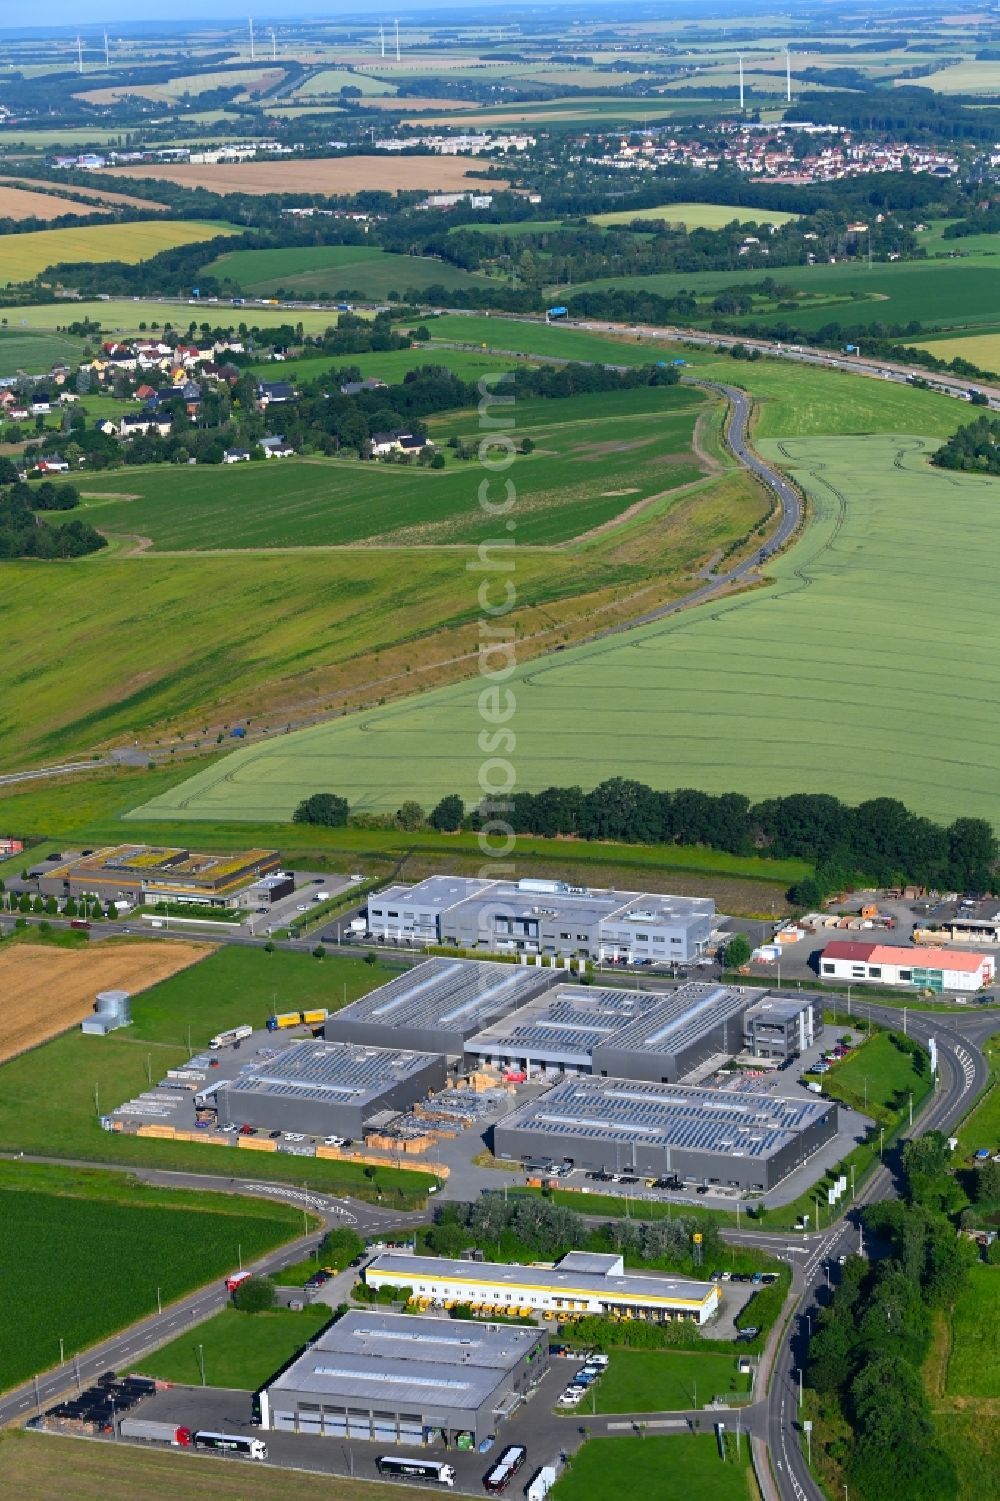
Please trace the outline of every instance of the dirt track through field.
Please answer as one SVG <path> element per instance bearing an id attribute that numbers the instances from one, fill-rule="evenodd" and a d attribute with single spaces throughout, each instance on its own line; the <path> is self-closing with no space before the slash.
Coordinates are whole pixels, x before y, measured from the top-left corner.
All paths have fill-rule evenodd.
<path id="1" fill-rule="evenodd" d="M 92 1013 L 97 993 L 107 989 L 122 989 L 135 994 L 184 969 L 213 951 L 213 945 L 200 943 L 120 942 L 109 940 L 89 948 L 64 949 L 42 944 L 11 943 L 0 949 L 0 1062 L 55 1036 Z"/>

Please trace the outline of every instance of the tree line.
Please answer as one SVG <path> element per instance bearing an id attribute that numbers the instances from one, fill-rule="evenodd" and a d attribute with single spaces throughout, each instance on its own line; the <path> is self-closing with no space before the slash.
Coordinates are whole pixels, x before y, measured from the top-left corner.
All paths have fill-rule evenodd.
<path id="1" fill-rule="evenodd" d="M 931 1319 L 935 1310 L 951 1306 L 963 1289 L 979 1251 L 973 1242 L 957 1236 L 951 1218 L 958 1189 L 949 1171 L 949 1148 L 942 1133 L 931 1132 L 906 1144 L 902 1154 L 903 1198 L 877 1204 L 863 1212 L 867 1229 L 889 1245 L 891 1255 L 875 1263 L 849 1256 L 831 1302 L 819 1312 L 805 1368 L 808 1385 L 821 1396 L 822 1428 L 845 1421 L 851 1431 L 851 1444 L 834 1444 L 850 1493 L 863 1501 L 908 1501 L 917 1494 L 949 1501 L 959 1493 L 954 1464 L 938 1443 L 921 1372 L 931 1341 Z"/>
<path id="2" fill-rule="evenodd" d="M 615 776 L 587 792 L 578 786 L 514 792 L 499 808 L 497 802 L 467 808 L 459 793 L 446 794 L 427 815 L 416 802 L 405 801 L 396 815 L 351 814 L 347 800 L 332 793 L 315 794 L 296 809 L 295 821 L 371 827 L 434 828 L 442 832 L 477 831 L 501 815 L 515 833 L 606 842 L 700 846 L 731 854 L 809 861 L 815 872 L 791 886 L 790 899 L 800 906 L 815 907 L 832 893 L 866 884 L 883 886 L 910 883 L 961 891 L 1000 890 L 997 866 L 1000 847 L 988 821 L 965 816 L 945 827 L 910 810 L 898 799 L 879 797 L 853 806 L 827 793 L 795 793 L 756 802 L 737 792 L 714 794 L 691 788 L 660 792 L 638 781 Z"/>

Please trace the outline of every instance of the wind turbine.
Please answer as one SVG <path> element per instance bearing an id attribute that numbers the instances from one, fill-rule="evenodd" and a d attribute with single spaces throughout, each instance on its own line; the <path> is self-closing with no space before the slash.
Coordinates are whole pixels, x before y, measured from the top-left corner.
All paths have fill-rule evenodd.
<path id="1" fill-rule="evenodd" d="M 791 81 L 790 58 L 790 49 L 786 44 L 786 99 L 789 104 L 791 101 Z"/>
<path id="2" fill-rule="evenodd" d="M 250 55 L 251 61 L 255 61 L 255 43 L 253 19 L 249 18 Z"/>
<path id="3" fill-rule="evenodd" d="M 82 42 L 78 33 L 76 40 L 78 59 L 78 71 L 81 75 L 83 72 L 83 61 Z"/>
<path id="4" fill-rule="evenodd" d="M 104 36 L 104 47 L 106 68 L 110 65 L 109 46 L 109 41 L 107 32 L 105 29 Z"/>
<path id="5" fill-rule="evenodd" d="M 395 36 L 396 58 L 397 63 L 401 60 L 400 56 L 399 23 L 398 18 L 395 21 Z"/>
<path id="6" fill-rule="evenodd" d="M 276 60 L 276 38 L 275 29 L 272 27 L 270 31 L 272 43 L 272 60 Z"/>
<path id="7" fill-rule="evenodd" d="M 738 60 L 739 62 L 739 90 L 740 112 L 744 113 L 744 82 L 743 57 L 741 53 Z"/>
<path id="8" fill-rule="evenodd" d="M 379 27 L 379 33 L 381 57 L 384 59 L 385 55 L 385 46 L 384 25 L 380 20 Z"/>

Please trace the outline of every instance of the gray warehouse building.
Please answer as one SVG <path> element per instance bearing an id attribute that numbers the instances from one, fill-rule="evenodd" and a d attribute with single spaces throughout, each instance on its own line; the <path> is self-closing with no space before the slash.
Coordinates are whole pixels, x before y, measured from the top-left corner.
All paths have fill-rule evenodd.
<path id="1" fill-rule="evenodd" d="M 746 1011 L 743 1022 L 745 1051 L 759 1058 L 784 1060 L 800 1054 L 821 1037 L 824 1029 L 822 996 L 784 995 L 768 993 Z"/>
<path id="2" fill-rule="evenodd" d="M 524 1004 L 549 986 L 555 976 L 540 969 L 471 960 L 435 958 L 412 969 L 329 1017 L 324 1029 L 327 1039 L 384 1047 L 389 1040 L 395 1046 L 455 1056 L 464 1053 L 466 1040 L 476 1031 Z"/>
<path id="3" fill-rule="evenodd" d="M 708 946 L 715 922 L 715 904 L 708 899 L 575 887 L 561 882 L 529 879 L 512 881 L 433 876 L 413 886 L 392 886 L 370 897 L 367 916 L 369 937 L 422 945 L 437 944 L 502 953 L 670 963 L 688 963 L 700 956 Z"/>
<path id="4" fill-rule="evenodd" d="M 692 983 L 666 993 L 560 984 L 518 1011 L 476 1035 L 466 1045 L 466 1053 L 488 1064 L 532 1070 L 540 1069 L 672 1082 L 714 1054 L 738 1052 L 743 1042 L 742 1017 L 751 997 L 738 990 L 714 984 Z"/>
<path id="5" fill-rule="evenodd" d="M 270 1430 L 416 1446 L 471 1433 L 476 1443 L 495 1432 L 540 1381 L 548 1367 L 548 1335 L 538 1328 L 492 1325 L 374 1311 L 351 1312 L 324 1331 L 292 1364 L 258 1394 L 261 1427 Z"/>
<path id="6" fill-rule="evenodd" d="M 384 1112 L 402 1110 L 445 1083 L 446 1065 L 443 1057 L 399 1049 L 325 1043 L 311 1039 L 292 1045 L 275 1057 L 256 1063 L 232 1080 L 222 1082 L 214 1089 L 220 1125 L 251 1125 L 320 1136 L 334 1134 L 359 1139 L 369 1119 Z"/>
<path id="7" fill-rule="evenodd" d="M 832 1102 L 658 1084 L 638 1084 L 621 1078 L 568 1080 L 513 1112 L 495 1127 L 495 1155 L 507 1159 L 568 1158 L 585 1169 L 657 1175 L 674 1174 L 687 1181 L 766 1191 L 774 1186 L 837 1134 L 837 1108 Z"/>

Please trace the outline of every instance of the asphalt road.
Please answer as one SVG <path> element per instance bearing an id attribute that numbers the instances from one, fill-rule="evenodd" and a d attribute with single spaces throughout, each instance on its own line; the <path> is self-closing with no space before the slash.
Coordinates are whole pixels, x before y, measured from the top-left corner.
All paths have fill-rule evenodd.
<path id="1" fill-rule="evenodd" d="M 846 1214 L 825 1232 L 800 1238 L 793 1235 L 744 1234 L 741 1239 L 766 1246 L 790 1260 L 793 1266 L 793 1290 L 797 1295 L 795 1311 L 775 1355 L 767 1397 L 767 1444 L 780 1501 L 827 1501 L 809 1472 L 800 1435 L 798 1372 L 807 1354 L 809 1322 L 824 1303 L 841 1254 L 861 1250 L 860 1211 L 864 1205 L 894 1197 L 897 1191 L 891 1162 L 873 1173 Z M 996 1030 L 996 1016 L 955 1017 L 910 1011 L 907 1032 L 926 1046 L 929 1037 L 937 1038 L 940 1084 L 913 1126 L 921 1132 L 931 1129 L 950 1130 L 968 1111 L 990 1076 L 979 1046 Z M 872 1006 L 874 1020 L 899 1028 L 899 1011 Z"/>

